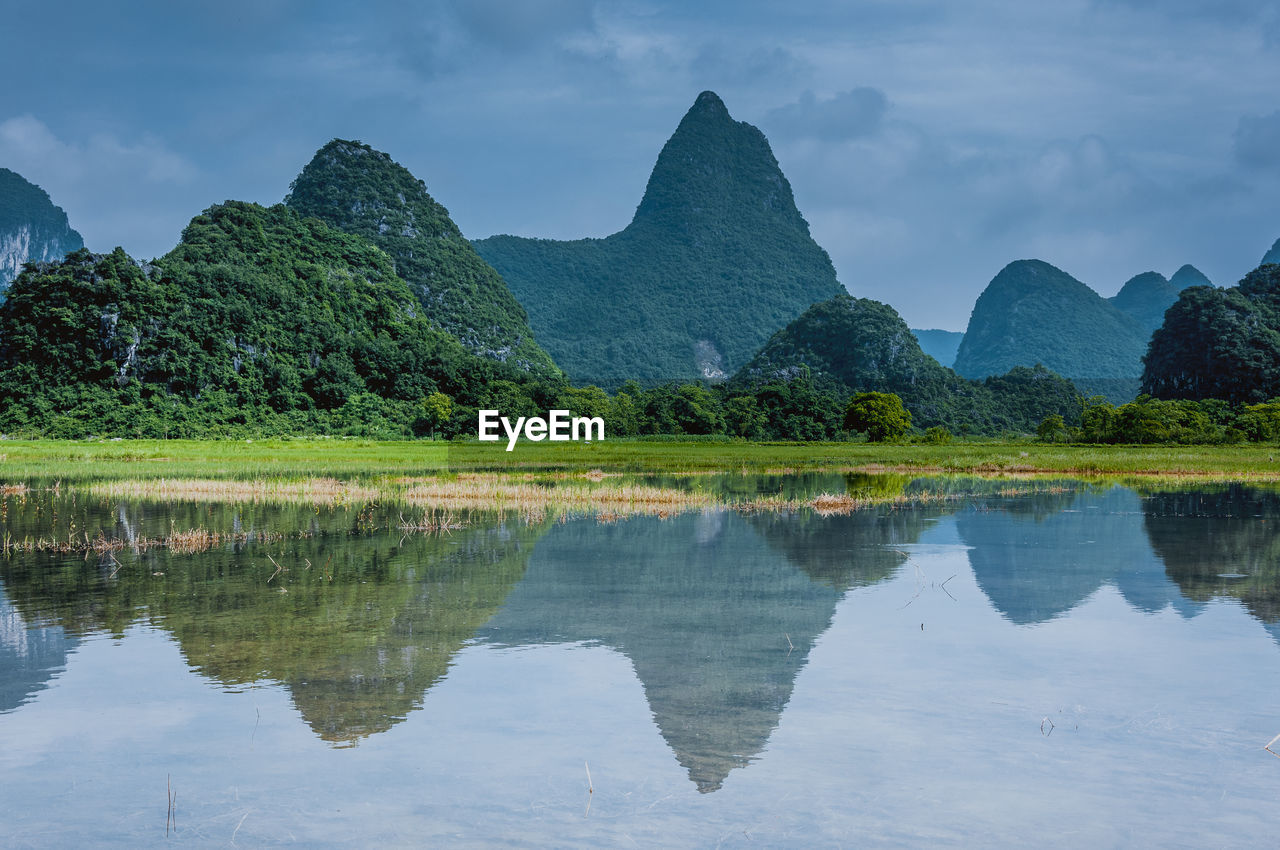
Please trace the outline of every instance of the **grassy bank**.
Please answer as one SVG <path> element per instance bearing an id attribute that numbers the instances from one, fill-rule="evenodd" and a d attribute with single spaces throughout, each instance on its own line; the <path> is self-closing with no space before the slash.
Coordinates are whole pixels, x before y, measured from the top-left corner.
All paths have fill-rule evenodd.
<path id="1" fill-rule="evenodd" d="M 626 471 L 630 472 L 779 471 L 823 469 L 991 474 L 1056 473 L 1071 475 L 1157 475 L 1249 480 L 1280 480 L 1280 448 L 1265 445 L 1215 446 L 1050 446 L 1027 443 L 976 442 L 947 445 L 883 445 L 850 443 L 768 444 L 737 442 L 656 442 L 613 440 L 593 443 L 522 443 L 510 454 L 500 444 L 298 439 L 251 441 L 0 441 L 0 485 L 34 481 L 74 481 L 173 477 L 208 478 L 336 477 L 392 475 L 429 475 L 439 471 L 506 470 Z"/>

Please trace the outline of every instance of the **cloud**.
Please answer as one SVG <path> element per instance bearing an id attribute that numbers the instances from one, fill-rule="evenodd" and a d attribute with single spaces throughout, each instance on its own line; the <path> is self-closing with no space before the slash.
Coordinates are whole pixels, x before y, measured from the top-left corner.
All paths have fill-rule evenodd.
<path id="1" fill-rule="evenodd" d="M 831 99 L 818 100 L 811 91 L 805 91 L 797 102 L 771 110 L 765 117 L 765 123 L 780 136 L 815 138 L 826 141 L 841 141 L 874 134 L 880 127 L 888 107 L 888 100 L 881 90 L 868 87 L 859 87 L 835 94 Z"/>
<path id="2" fill-rule="evenodd" d="M 176 229 L 194 213 L 185 197 L 201 173 L 185 158 L 169 149 L 163 142 L 148 133 L 128 142 L 108 133 L 97 132 L 82 140 L 65 141 L 34 115 L 26 114 L 0 121 L 0 163 L 46 190 L 55 204 L 67 211 L 72 227 L 81 232 L 90 248 L 101 250 L 116 246 L 146 245 L 152 254 L 162 253 L 151 246 L 172 245 L 176 240 Z"/>
<path id="3" fill-rule="evenodd" d="M 1280 168 L 1280 109 L 1267 115 L 1261 116 L 1247 115 L 1240 118 L 1233 140 L 1235 158 L 1243 165 L 1250 168 L 1265 169 Z"/>
<path id="4" fill-rule="evenodd" d="M 468 34 L 478 41 L 509 50 L 523 49 L 553 41 L 565 36 L 595 31 L 595 0 L 522 0 L 518 3 L 507 0 L 450 0 L 451 10 Z"/>

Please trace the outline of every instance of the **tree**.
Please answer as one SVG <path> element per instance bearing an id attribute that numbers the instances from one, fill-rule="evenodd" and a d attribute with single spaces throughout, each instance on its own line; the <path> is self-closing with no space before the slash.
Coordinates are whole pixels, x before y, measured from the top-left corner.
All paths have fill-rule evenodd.
<path id="1" fill-rule="evenodd" d="M 911 414 L 903 405 L 901 398 L 894 393 L 865 392 L 854 395 L 845 411 L 844 426 L 847 430 L 866 433 L 869 440 L 875 442 L 902 437 L 911 426 Z"/>
<path id="2" fill-rule="evenodd" d="M 453 401 L 448 395 L 437 391 L 425 397 L 420 403 L 423 410 L 423 415 L 430 429 L 433 439 L 442 425 L 448 422 L 452 415 L 454 406 Z"/>
<path id="3" fill-rule="evenodd" d="M 1036 431 L 1037 439 L 1042 442 L 1060 442 L 1066 439 L 1068 435 L 1063 417 L 1059 414 L 1050 414 L 1042 420 Z"/>

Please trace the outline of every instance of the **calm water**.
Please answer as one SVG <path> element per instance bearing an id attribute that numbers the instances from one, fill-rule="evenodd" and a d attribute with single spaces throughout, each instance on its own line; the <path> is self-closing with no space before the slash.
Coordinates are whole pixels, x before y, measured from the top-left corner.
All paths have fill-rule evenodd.
<path id="1" fill-rule="evenodd" d="M 833 516 L 708 512 L 669 518 L 523 520 L 480 517 L 447 535 L 405 535 L 387 528 L 395 509 L 121 503 L 48 492 L 4 499 L 3 528 L 15 536 L 98 532 L 129 538 L 203 526 L 248 537 L 203 553 L 12 554 L 0 564 L 0 844 L 16 846 L 150 845 L 677 846 L 1272 846 L 1280 832 L 1280 760 L 1261 748 L 1280 731 L 1280 496 L 1242 487 L 1167 494 L 1071 484 L 1028 495 L 973 495 L 928 505 Z M 714 481 L 748 493 L 919 486 L 915 483 L 819 477 Z M 287 535 L 266 544 L 254 539 L 262 531 Z M 170 825 L 166 783 L 177 793 Z"/>

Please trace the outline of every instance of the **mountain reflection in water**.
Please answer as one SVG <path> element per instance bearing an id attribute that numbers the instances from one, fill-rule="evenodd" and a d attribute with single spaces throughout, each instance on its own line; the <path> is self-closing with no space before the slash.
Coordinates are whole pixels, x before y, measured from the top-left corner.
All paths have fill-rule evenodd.
<path id="1" fill-rule="evenodd" d="M 713 510 L 670 518 L 636 517 L 607 523 L 583 517 L 535 522 L 479 516 L 449 534 L 407 534 L 389 530 L 394 513 L 372 519 L 367 509 L 88 502 L 32 496 L 8 504 L 7 522 L 15 537 L 49 532 L 72 516 L 80 529 L 128 535 L 191 527 L 304 530 L 273 544 L 237 543 L 186 556 L 161 549 L 90 557 L 19 553 L 0 559 L 0 713 L 17 710 L 57 676 L 84 634 L 121 634 L 140 621 L 171 634 L 191 669 L 230 690 L 267 682 L 281 684 L 314 734 L 337 747 L 392 729 L 419 706 L 469 642 L 505 647 L 564 643 L 608 646 L 629 658 L 659 732 L 700 792 L 717 791 L 733 769 L 752 763 L 765 750 L 814 647 L 830 626 L 838 604 L 852 590 L 890 579 L 908 561 L 907 548 L 937 521 L 953 523 L 980 590 L 1007 621 L 1025 627 L 1064 617 L 1105 586 L 1112 586 L 1135 611 L 1196 617 L 1213 598 L 1234 598 L 1280 642 L 1280 495 L 1241 485 L 1177 493 L 1076 485 L 1020 495 L 984 495 L 824 517 L 808 511 L 746 514 Z M 825 477 L 820 485 L 863 490 L 877 484 L 861 476 Z M 900 475 L 886 483 L 897 491 L 915 485 Z M 766 491 L 787 483 L 746 484 Z"/>

